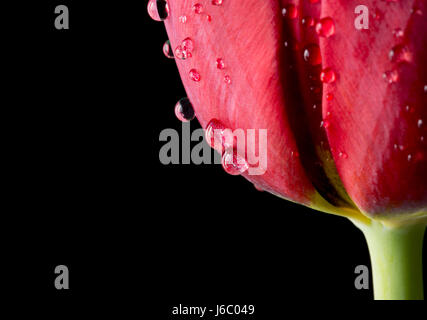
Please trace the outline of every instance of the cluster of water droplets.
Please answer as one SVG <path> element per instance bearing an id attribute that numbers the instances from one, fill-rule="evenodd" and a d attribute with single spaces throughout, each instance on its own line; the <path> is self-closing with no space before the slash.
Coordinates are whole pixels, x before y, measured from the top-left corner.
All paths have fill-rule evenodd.
<path id="1" fill-rule="evenodd" d="M 205 131 L 205 138 L 208 144 L 213 148 L 222 154 L 222 166 L 225 171 L 229 174 L 234 175 L 239 175 L 243 173 L 249 169 L 249 165 L 245 158 L 246 157 L 241 156 L 235 147 L 235 141 L 234 136 L 231 129 L 226 127 L 222 122 L 216 119 L 212 119 L 207 125 Z"/>
<path id="2" fill-rule="evenodd" d="M 306 65 L 302 66 L 303 70 L 302 74 L 308 75 L 308 104 L 309 102 L 313 111 L 312 116 L 320 122 L 319 130 L 322 130 L 319 134 L 319 140 L 316 139 L 316 143 L 319 143 L 319 147 L 323 150 L 334 151 L 325 143 L 326 135 L 326 130 L 331 126 L 330 111 L 323 118 L 322 113 L 322 93 L 326 101 L 332 101 L 334 96 L 331 91 L 335 86 L 324 86 L 324 84 L 332 84 L 337 81 L 338 77 L 336 72 L 333 68 L 326 66 L 322 66 L 322 60 L 321 51 L 317 42 L 313 41 L 303 41 L 299 42 L 292 38 L 289 38 L 284 41 L 284 46 L 297 52 L 294 54 L 301 54 Z M 291 22 L 301 17 L 299 21 L 303 30 L 303 34 L 309 38 L 324 38 L 331 42 L 336 31 L 334 19 L 328 16 L 317 19 L 310 16 L 301 16 L 294 5 L 287 5 L 282 11 L 283 17 Z M 337 152 L 337 156 L 342 159 L 348 159 L 348 154 L 342 150 Z M 291 157 L 299 156 L 297 152 L 291 151 Z M 328 151 L 326 161 L 333 161 Z M 317 0 L 309 0 L 314 4 L 320 2 Z M 323 166 L 322 162 L 318 161 L 316 165 Z"/>
<path id="3" fill-rule="evenodd" d="M 226 70 L 226 65 L 223 58 L 217 58 L 215 62 L 216 66 L 217 69 L 221 71 Z M 228 84 L 227 85 L 231 84 L 232 81 L 230 75 L 226 74 L 223 77 L 224 83 Z"/>
<path id="4" fill-rule="evenodd" d="M 392 64 L 392 69 L 385 71 L 382 75 L 383 79 L 389 84 L 397 83 L 399 79 L 399 74 L 398 69 L 399 65 L 412 62 L 412 53 L 409 48 L 404 42 L 404 32 L 401 28 L 397 28 L 393 30 L 393 35 L 397 42 L 395 46 L 392 47 L 388 53 L 388 57 Z M 417 15 L 422 16 L 422 12 L 418 7 L 414 7 L 410 10 L 412 15 Z M 397 2 L 395 1 L 389 1 L 392 2 Z"/>
<path id="5" fill-rule="evenodd" d="M 417 162 L 424 159 L 425 155 L 425 146 L 423 146 L 425 138 L 424 139 L 425 131 L 424 122 L 422 118 L 419 117 L 417 111 L 414 107 L 410 105 L 406 105 L 402 111 L 407 114 L 402 116 L 409 120 L 409 125 L 410 127 L 412 122 L 416 129 L 419 133 L 419 139 L 408 139 L 404 136 L 399 137 L 399 142 L 394 143 L 393 148 L 396 153 L 400 156 L 406 158 L 408 162 Z"/>

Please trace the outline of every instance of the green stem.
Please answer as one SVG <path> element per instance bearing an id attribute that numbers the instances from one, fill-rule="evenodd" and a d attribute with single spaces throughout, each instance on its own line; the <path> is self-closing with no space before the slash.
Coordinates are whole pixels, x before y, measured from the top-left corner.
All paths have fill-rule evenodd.
<path id="1" fill-rule="evenodd" d="M 369 225 L 355 223 L 363 232 L 368 244 L 371 260 L 373 279 L 374 296 L 376 300 L 423 300 L 422 258 L 422 248 L 425 225 L 416 225 L 394 228 L 390 228 L 385 226 L 380 223 L 372 221 Z"/>

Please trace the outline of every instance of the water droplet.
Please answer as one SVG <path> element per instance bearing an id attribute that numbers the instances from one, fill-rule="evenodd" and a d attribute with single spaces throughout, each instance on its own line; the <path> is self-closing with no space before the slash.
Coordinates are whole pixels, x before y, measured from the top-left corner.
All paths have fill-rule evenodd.
<path id="1" fill-rule="evenodd" d="M 181 43 L 181 45 L 178 45 L 175 50 L 175 57 L 176 57 L 180 59 L 185 60 L 192 57 L 192 50 L 194 49 L 194 45 L 192 39 L 187 37 Z"/>
<path id="2" fill-rule="evenodd" d="M 228 174 L 233 175 L 239 175 L 245 172 L 249 167 L 249 166 L 245 159 L 238 154 L 237 151 L 230 148 L 225 151 L 222 157 L 222 165 L 224 169 Z"/>
<path id="3" fill-rule="evenodd" d="M 203 5 L 199 3 L 197 3 L 193 5 L 192 10 L 197 14 L 201 14 L 203 11 Z"/>
<path id="4" fill-rule="evenodd" d="M 183 57 L 182 48 L 179 44 L 175 49 L 175 56 L 176 58 L 186 60 Z"/>
<path id="5" fill-rule="evenodd" d="M 307 16 L 301 19 L 301 24 L 305 27 L 310 27 L 314 26 L 314 22 L 315 22 L 313 18 L 311 16 Z"/>
<path id="6" fill-rule="evenodd" d="M 169 13 L 169 9 L 168 2 L 165 0 L 151 0 L 148 2 L 147 9 L 148 13 L 153 20 L 158 21 L 162 21 L 166 19 L 168 17 Z"/>
<path id="7" fill-rule="evenodd" d="M 216 61 L 216 63 L 217 69 L 222 70 L 225 68 L 225 64 L 222 58 L 218 58 Z"/>
<path id="8" fill-rule="evenodd" d="M 326 96 L 326 100 L 329 101 L 333 100 L 334 96 L 332 93 L 327 93 Z"/>
<path id="9" fill-rule="evenodd" d="M 184 50 L 181 45 L 178 45 L 175 50 L 175 57 L 182 60 L 186 60 L 187 58 L 191 58 L 192 56 L 191 52 L 187 51 L 189 50 Z"/>
<path id="10" fill-rule="evenodd" d="M 180 99 L 175 106 L 175 114 L 178 119 L 183 122 L 187 122 L 192 120 L 195 116 L 195 113 L 192 105 L 190 101 L 187 97 Z"/>
<path id="11" fill-rule="evenodd" d="M 375 20 L 380 20 L 382 18 L 382 14 L 381 11 L 380 11 L 377 9 L 375 9 L 375 11 L 373 15 L 373 16 Z"/>
<path id="12" fill-rule="evenodd" d="M 314 86 L 310 86 L 309 89 L 311 91 L 314 93 L 320 93 L 321 89 L 321 87 L 316 85 Z"/>
<path id="13" fill-rule="evenodd" d="M 389 59 L 393 62 L 398 62 L 396 63 L 403 62 L 409 62 L 413 59 L 411 53 L 407 47 L 403 45 L 400 44 L 395 46 L 390 50 L 389 55 Z"/>
<path id="14" fill-rule="evenodd" d="M 282 14 L 285 18 L 294 19 L 297 17 L 298 13 L 298 11 L 295 5 L 293 4 L 287 4 L 282 10 Z"/>
<path id="15" fill-rule="evenodd" d="M 331 83 L 335 81 L 336 77 L 335 71 L 330 68 L 324 68 L 320 74 L 320 80 L 324 83 Z"/>
<path id="16" fill-rule="evenodd" d="M 223 2 L 223 0 L 212 0 L 212 5 L 214 5 L 221 6 Z"/>
<path id="17" fill-rule="evenodd" d="M 400 28 L 398 28 L 394 30 L 393 33 L 396 38 L 402 38 L 404 35 L 404 33 L 402 29 Z"/>
<path id="18" fill-rule="evenodd" d="M 412 155 L 410 154 L 408 154 L 407 159 L 409 162 L 412 160 Z"/>
<path id="19" fill-rule="evenodd" d="M 199 73 L 196 69 L 191 69 L 189 72 L 190 79 L 196 82 L 199 82 L 201 78 L 200 74 Z"/>
<path id="20" fill-rule="evenodd" d="M 324 128 L 327 129 L 330 125 L 330 124 L 329 120 L 324 119 L 321 123 Z"/>
<path id="21" fill-rule="evenodd" d="M 206 15 L 206 19 L 209 23 L 210 22 L 212 21 L 212 17 L 210 15 Z"/>
<path id="22" fill-rule="evenodd" d="M 187 16 L 184 15 L 179 17 L 179 22 L 182 23 L 186 23 L 187 21 Z"/>
<path id="23" fill-rule="evenodd" d="M 420 139 L 421 142 L 425 141 L 424 140 L 424 136 L 421 136 Z"/>
<path id="24" fill-rule="evenodd" d="M 344 152 L 340 151 L 339 153 L 339 157 L 346 159 L 348 158 L 348 155 Z"/>
<path id="25" fill-rule="evenodd" d="M 423 124 L 423 120 L 421 119 L 420 118 L 417 122 L 418 129 L 419 128 L 421 128 Z"/>
<path id="26" fill-rule="evenodd" d="M 413 107 L 411 107 L 408 105 L 407 104 L 405 108 L 406 112 L 414 113 L 415 112 L 415 108 Z"/>
<path id="27" fill-rule="evenodd" d="M 313 106 L 313 109 L 316 109 L 317 107 L 317 105 L 315 103 Z"/>
<path id="28" fill-rule="evenodd" d="M 424 85 L 424 93 L 427 93 L 427 85 Z"/>
<path id="29" fill-rule="evenodd" d="M 168 40 L 164 43 L 163 47 L 163 51 L 164 55 L 168 58 L 173 59 L 174 57 L 173 51 L 169 40 Z"/>
<path id="30" fill-rule="evenodd" d="M 327 37 L 327 38 L 335 34 L 335 25 L 333 19 L 329 17 L 327 17 L 322 19 L 317 23 L 315 28 L 318 35 L 323 37 Z"/>
<path id="31" fill-rule="evenodd" d="M 182 48 L 182 49 L 187 51 L 192 52 L 194 48 L 194 46 L 193 42 L 191 38 L 188 37 L 184 39 L 181 44 Z"/>
<path id="32" fill-rule="evenodd" d="M 382 76 L 384 80 L 390 84 L 397 82 L 398 78 L 398 72 L 395 70 L 390 70 L 392 71 L 388 71 L 384 72 Z"/>
<path id="33" fill-rule="evenodd" d="M 262 187 L 256 184 L 254 184 L 254 188 L 258 191 L 263 192 L 264 190 Z"/>
<path id="34" fill-rule="evenodd" d="M 294 157 L 298 158 L 299 156 L 299 152 L 297 151 L 291 151 L 291 157 Z"/>
<path id="35" fill-rule="evenodd" d="M 218 151 L 222 153 L 222 150 L 233 147 L 234 141 L 234 137 L 231 130 L 226 128 L 226 126 L 220 121 L 216 119 L 212 119 L 207 125 L 205 131 L 205 138 L 208 144 L 213 148 Z"/>
<path id="36" fill-rule="evenodd" d="M 411 13 L 414 14 L 421 16 L 423 15 L 423 13 L 419 8 L 415 7 L 414 6 L 411 10 Z"/>
<path id="37" fill-rule="evenodd" d="M 225 75 L 224 78 L 224 82 L 227 84 L 231 84 L 231 77 L 229 75 Z"/>
<path id="38" fill-rule="evenodd" d="M 290 40 L 285 40 L 284 42 L 284 46 L 288 48 L 289 46 L 292 50 L 296 50 L 296 51 L 300 49 L 300 44 L 294 39 Z"/>
<path id="39" fill-rule="evenodd" d="M 303 53 L 303 57 L 305 61 L 314 66 L 317 65 L 321 64 L 322 61 L 321 56 L 320 50 L 318 45 L 316 44 L 310 44 L 306 46 Z"/>

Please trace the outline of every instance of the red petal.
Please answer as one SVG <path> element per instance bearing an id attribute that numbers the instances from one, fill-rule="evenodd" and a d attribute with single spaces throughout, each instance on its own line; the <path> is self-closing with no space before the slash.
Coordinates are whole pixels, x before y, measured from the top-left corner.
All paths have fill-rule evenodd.
<path id="1" fill-rule="evenodd" d="M 296 101 L 285 101 L 284 93 L 288 92 L 289 84 L 285 81 L 281 71 L 289 62 L 284 60 L 283 49 L 283 19 L 279 2 L 274 0 L 226 1 L 219 7 L 203 2 L 203 13 L 197 14 L 192 11 L 193 1 L 185 0 L 169 1 L 170 16 L 165 22 L 169 37 L 173 48 L 181 44 L 182 40 L 189 37 L 193 40 L 194 46 L 192 57 L 184 61 L 176 60 L 187 93 L 194 106 L 198 119 L 204 128 L 211 119 L 218 119 L 231 129 L 268 129 L 268 163 L 265 174 L 258 176 L 245 176 L 257 185 L 286 198 L 310 206 L 316 193 L 303 168 L 299 158 L 295 156 L 298 151 L 294 135 L 291 129 L 286 109 L 296 107 Z M 200 82 L 192 81 L 188 74 L 194 68 L 200 75 Z M 217 61 L 220 57 L 226 66 L 221 70 L 217 68 Z M 186 23 L 179 22 L 179 16 L 187 16 Z M 229 76 L 230 83 L 224 82 L 224 76 Z"/>
<path id="2" fill-rule="evenodd" d="M 325 85 L 323 96 L 323 118 L 328 117 L 329 125 L 327 129 L 328 136 L 339 173 L 347 191 L 358 207 L 366 213 L 373 216 L 404 212 L 410 214 L 427 213 L 427 162 L 426 131 L 427 111 L 426 107 L 427 61 L 427 43 L 425 38 L 427 6 L 425 1 L 408 1 L 388 2 L 371 0 L 363 2 L 370 10 L 368 30 L 357 30 L 353 24 L 357 15 L 353 12 L 360 1 L 323 1 L 322 17 L 330 16 L 335 20 L 336 34 L 329 38 L 322 38 L 320 42 L 324 61 L 324 67 L 330 67 L 337 72 L 337 82 Z M 409 61 L 391 61 L 389 57 L 390 50 L 398 44 L 405 45 L 410 54 Z M 383 78 L 383 74 L 390 70 L 392 75 L 397 75 L 396 82 L 389 84 Z M 396 37 L 394 30 L 403 30 L 404 37 Z M 325 97 L 332 93 L 334 98 L 329 100 Z"/>

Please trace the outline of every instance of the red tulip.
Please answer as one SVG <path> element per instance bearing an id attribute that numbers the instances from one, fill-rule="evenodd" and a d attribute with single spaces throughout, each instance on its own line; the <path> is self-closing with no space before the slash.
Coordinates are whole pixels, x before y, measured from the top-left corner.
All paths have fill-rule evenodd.
<path id="1" fill-rule="evenodd" d="M 363 1 L 369 13 L 362 22 L 369 22 L 368 29 L 356 29 L 355 21 L 359 16 L 358 1 L 307 1 L 252 0 L 240 1 L 220 0 L 198 1 L 180 0 L 152 1 L 148 4 L 151 13 L 157 4 L 166 27 L 182 80 L 200 123 L 205 128 L 212 119 L 231 129 L 268 129 L 268 165 L 264 174 L 259 176 L 243 175 L 254 184 L 282 197 L 323 211 L 348 217 L 363 230 L 370 246 L 375 278 L 375 293 L 377 298 L 421 298 L 422 290 L 414 282 L 420 281 L 421 267 L 414 270 L 406 264 L 394 264 L 393 276 L 380 274 L 378 265 L 390 260 L 407 260 L 409 252 L 422 250 L 413 241 L 420 242 L 427 222 L 427 76 L 426 1 Z M 390 256 L 378 258 L 375 251 L 390 251 Z M 400 281 L 396 279 L 409 272 L 413 274 Z M 244 156 L 250 157 L 251 149 Z"/>

